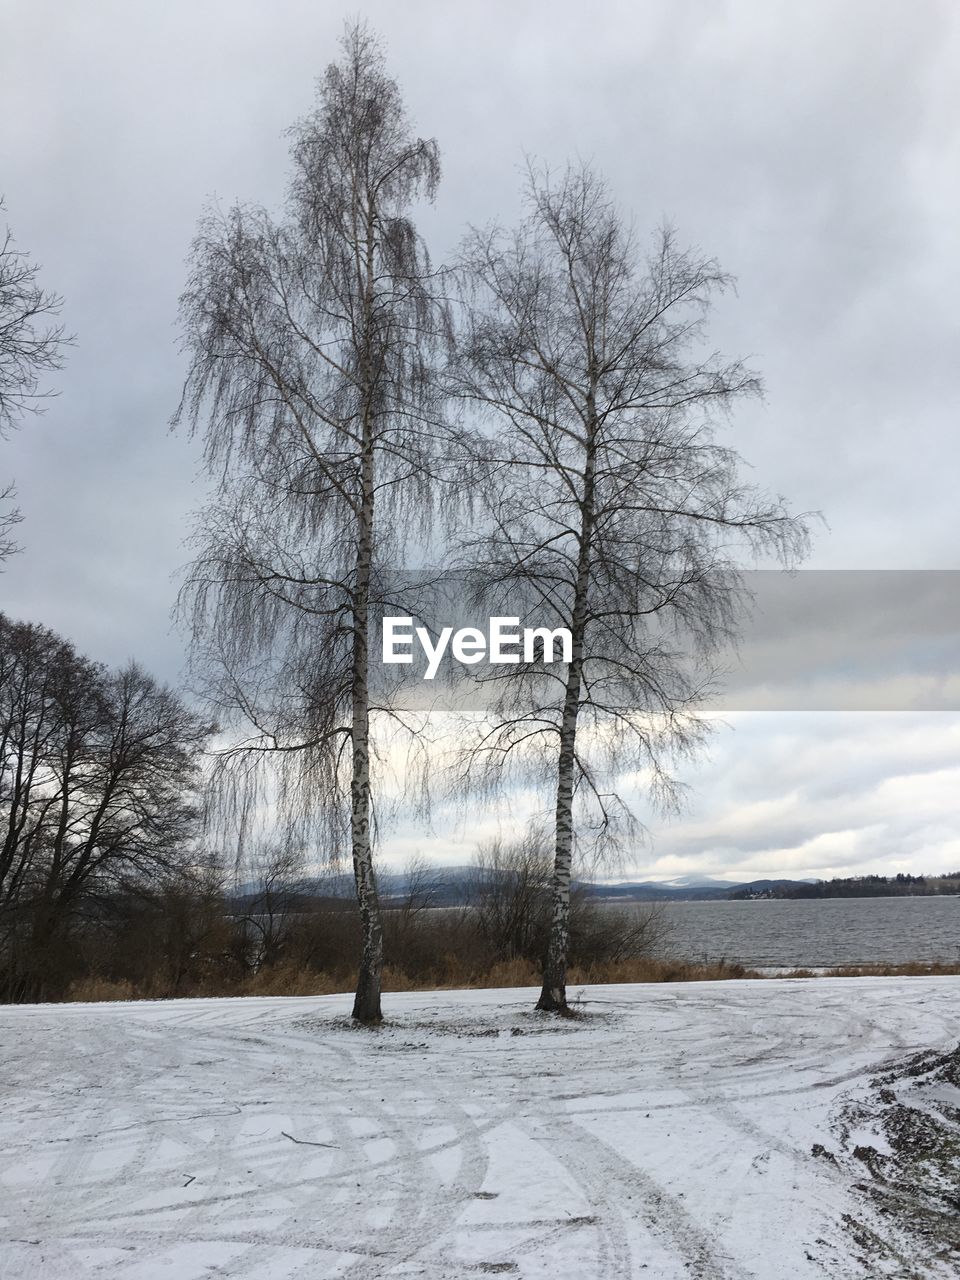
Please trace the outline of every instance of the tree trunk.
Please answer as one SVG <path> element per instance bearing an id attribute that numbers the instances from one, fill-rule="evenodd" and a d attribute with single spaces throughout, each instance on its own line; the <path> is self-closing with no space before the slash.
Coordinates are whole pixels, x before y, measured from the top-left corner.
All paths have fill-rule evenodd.
<path id="1" fill-rule="evenodd" d="M 588 416 L 577 574 L 570 630 L 572 643 L 561 724 L 557 782 L 555 861 L 552 888 L 552 911 L 550 935 L 544 965 L 543 984 L 536 1009 L 563 1014 L 569 1013 L 566 997 L 566 970 L 569 940 L 570 891 L 573 847 L 573 803 L 576 766 L 576 733 L 581 694 L 585 623 L 586 619 L 594 516 L 595 460 L 595 411 L 592 391 L 588 399 Z"/>
<path id="2" fill-rule="evenodd" d="M 552 914 L 547 953 L 544 964 L 543 985 L 537 1006 L 539 1010 L 564 1014 L 568 1012 L 566 997 L 566 969 L 569 935 L 570 885 L 572 869 L 573 835 L 573 805 L 576 725 L 580 694 L 580 665 L 575 655 L 568 678 L 563 715 L 558 770 L 555 861 L 552 886 Z"/>
<path id="3" fill-rule="evenodd" d="M 383 958 L 382 924 L 373 869 L 370 833 L 369 723 L 366 680 L 366 652 L 354 678 L 352 743 L 351 816 L 352 856 L 356 891 L 362 930 L 362 946 L 353 1018 L 364 1023 L 376 1023 L 382 1020 L 380 999 Z M 356 622 L 364 651 L 366 647 L 365 607 Z"/>
<path id="4" fill-rule="evenodd" d="M 352 714 L 351 834 L 354 875 L 362 932 L 362 946 L 356 993 L 352 1017 L 367 1025 L 381 1022 L 381 982 L 383 962 L 383 930 L 372 859 L 370 828 L 369 717 L 369 664 L 368 633 L 370 580 L 373 548 L 375 490 L 372 391 L 373 375 L 369 350 L 365 350 L 363 362 L 367 393 L 364 415 L 361 466 L 361 504 L 355 585 Z M 373 304 L 373 224 L 368 220 L 365 299 L 368 318 Z"/>
<path id="5" fill-rule="evenodd" d="M 379 1023 L 382 1019 L 380 998 L 383 957 L 382 923 L 373 869 L 370 833 L 370 775 L 369 771 L 368 626 L 369 588 L 372 547 L 372 449 L 365 449 L 363 463 L 364 501 L 358 551 L 354 624 L 354 661 L 352 703 L 351 835 L 354 876 L 362 930 L 362 947 L 353 1018 L 364 1023 Z"/>

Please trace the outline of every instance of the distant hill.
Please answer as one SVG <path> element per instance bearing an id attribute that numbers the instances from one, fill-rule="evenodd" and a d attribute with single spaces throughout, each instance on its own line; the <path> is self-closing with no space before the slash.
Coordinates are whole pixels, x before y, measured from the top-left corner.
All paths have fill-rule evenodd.
<path id="1" fill-rule="evenodd" d="M 811 882 L 788 880 L 757 880 L 745 883 L 683 877 L 676 880 L 665 882 L 651 881 L 625 882 L 617 884 L 591 883 L 582 886 L 593 895 L 600 898 L 623 901 L 710 901 L 778 896 L 789 896 L 788 889 L 807 887 Z"/>
<path id="2" fill-rule="evenodd" d="M 684 901 L 702 901 L 779 896 L 796 896 L 789 890 L 810 888 L 814 882 L 786 880 L 759 880 L 741 883 L 694 876 L 680 876 L 667 881 L 577 882 L 576 887 L 595 898 L 617 902 Z M 474 869 L 467 865 L 429 867 L 423 882 L 413 886 L 406 872 L 382 872 L 378 877 L 380 896 L 385 906 L 407 898 L 412 891 L 427 897 L 433 906 L 457 906 L 468 902 Z M 353 876 L 344 873 L 309 878 L 287 887 L 286 892 L 296 899 L 353 899 Z M 236 887 L 232 894 L 234 900 L 244 903 L 258 896 L 259 890 L 255 883 L 247 882 Z"/>
<path id="3" fill-rule="evenodd" d="M 759 879 L 743 883 L 694 876 L 679 876 L 667 881 L 579 882 L 575 886 L 596 899 L 615 902 L 700 901 L 896 896 L 960 895 L 960 873 L 938 876 L 916 876 L 901 873 L 892 877 L 873 875 L 826 880 Z M 413 885 L 407 872 L 382 872 L 377 879 L 384 906 L 396 905 L 413 895 L 424 905 L 443 907 L 464 905 L 469 899 L 474 869 L 468 865 L 432 866 Z M 346 873 L 309 878 L 276 890 L 283 892 L 289 902 L 352 902 L 354 890 L 352 876 Z M 260 894 L 257 884 L 250 882 L 237 886 L 231 895 L 236 903 L 246 906 Z"/>

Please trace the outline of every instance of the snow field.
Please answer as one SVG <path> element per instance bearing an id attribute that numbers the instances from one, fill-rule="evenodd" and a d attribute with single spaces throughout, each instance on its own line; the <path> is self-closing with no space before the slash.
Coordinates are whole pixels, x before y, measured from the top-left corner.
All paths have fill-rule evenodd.
<path id="1" fill-rule="evenodd" d="M 645 1277 L 778 1280 L 782 1277 L 950 1276 L 950 1270 L 915 1248 L 870 1202 L 837 1145 L 836 1116 L 863 1092 L 872 1073 L 921 1049 L 948 1050 L 960 1039 L 960 978 L 877 978 L 591 987 L 582 991 L 581 1018 L 565 1021 L 535 1014 L 533 989 L 391 994 L 383 997 L 388 1023 L 376 1031 L 351 1027 L 348 996 L 7 1007 L 0 1009 L 3 1104 L 0 1114 L 0 1278 L 155 1280 L 417 1277 L 450 1280 L 495 1273 L 536 1280 Z M 880 1243 L 872 1255 L 857 1244 L 864 1233 Z M 881 1135 L 856 1134 L 883 1151 Z"/>

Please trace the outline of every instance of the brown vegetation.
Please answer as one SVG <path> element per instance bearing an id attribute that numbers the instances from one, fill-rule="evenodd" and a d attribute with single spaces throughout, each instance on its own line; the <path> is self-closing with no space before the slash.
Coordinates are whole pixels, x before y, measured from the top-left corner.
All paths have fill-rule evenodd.
<path id="1" fill-rule="evenodd" d="M 120 1001 L 177 997 L 308 996 L 346 992 L 352 988 L 353 969 L 347 964 L 330 972 L 283 963 L 238 980 L 212 974 L 175 987 L 161 978 L 141 984 L 90 975 L 72 982 L 65 996 L 68 1001 Z M 699 962 L 639 957 L 632 960 L 572 965 L 567 976 L 571 987 L 625 983 L 666 983 L 755 979 L 809 979 L 821 977 L 932 976 L 960 975 L 960 964 L 920 964 L 849 966 L 818 970 L 799 969 L 772 974 L 725 961 Z M 410 972 L 400 966 L 385 966 L 382 987 L 387 992 L 530 987 L 540 985 L 540 969 L 534 962 L 519 958 L 497 961 L 479 970 L 451 952 L 437 959 L 429 973 Z"/>
<path id="2" fill-rule="evenodd" d="M 357 920 L 348 900 L 288 894 L 286 905 L 271 898 L 271 918 L 265 921 L 262 895 L 250 895 L 242 908 L 209 882 L 188 895 L 181 889 L 112 905 L 111 914 L 77 929 L 68 963 L 71 977 L 61 989 L 69 1001 L 214 996 L 326 994 L 350 989 L 361 939 Z M 488 874 L 473 887 L 474 901 L 469 907 L 436 908 L 428 905 L 428 892 L 416 881 L 405 899 L 384 910 L 384 991 L 534 985 L 539 971 L 539 949 L 545 944 L 549 898 L 545 886 L 534 896 L 526 878 L 513 888 L 524 895 L 527 924 L 522 937 L 492 929 L 489 908 L 494 892 L 503 907 L 507 894 L 501 883 L 494 891 Z M 620 912 L 582 896 L 575 899 L 572 915 L 575 960 L 570 972 L 576 982 L 675 980 L 682 976 L 733 976 L 745 971 L 727 966 L 685 966 L 652 958 L 665 935 L 660 907 Z"/>

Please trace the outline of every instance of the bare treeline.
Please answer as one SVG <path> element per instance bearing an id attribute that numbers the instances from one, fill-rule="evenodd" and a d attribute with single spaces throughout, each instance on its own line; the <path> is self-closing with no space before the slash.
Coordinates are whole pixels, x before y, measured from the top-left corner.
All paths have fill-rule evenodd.
<path id="1" fill-rule="evenodd" d="M 675 798 L 674 764 L 701 741 L 709 654 L 735 628 L 743 594 L 734 555 L 767 552 L 787 562 L 803 552 L 806 530 L 781 502 L 741 482 L 739 457 L 716 438 L 726 413 L 761 387 L 753 371 L 704 349 L 710 304 L 731 282 L 717 264 L 662 231 L 645 253 L 599 177 L 581 165 L 559 177 L 530 166 L 523 225 L 472 232 L 451 269 L 434 273 L 412 217 L 417 198 L 433 198 L 440 176 L 437 144 L 414 135 L 378 43 L 364 26 L 352 25 L 319 85 L 316 110 L 292 129 L 292 178 L 281 218 L 247 205 L 207 216 L 195 244 L 182 321 L 191 364 L 180 414 L 202 433 L 218 496 L 198 517 L 199 552 L 184 593 L 200 673 L 233 738 L 220 757 L 234 815 L 262 812 L 271 793 L 280 811 L 333 850 L 348 829 L 363 941 L 354 1017 L 379 1021 L 383 926 L 373 870 L 371 817 L 388 799 L 376 759 L 389 755 L 399 707 L 371 696 L 370 634 L 377 609 L 393 604 L 391 576 L 409 549 L 469 572 L 480 600 L 511 616 L 511 585 L 572 636 L 572 658 L 559 673 L 508 667 L 489 717 L 460 731 L 462 797 L 507 784 L 512 773 L 533 771 L 552 795 L 552 885 L 540 1009 L 563 1013 L 571 939 L 571 881 L 578 837 L 590 831 L 602 846 L 639 825 L 617 791 L 618 776 L 645 777 L 653 802 Z M 459 513 L 441 546 L 432 525 L 437 506 Z"/>
<path id="2" fill-rule="evenodd" d="M 272 847 L 253 860 L 253 878 L 237 886 L 228 859 L 207 856 L 104 883 L 77 906 L 62 931 L 58 947 L 44 956 L 43 984 L 5 991 L 5 998 L 110 999 L 259 994 L 294 995 L 341 991 L 351 982 L 361 941 L 360 921 L 343 876 L 332 872 L 306 879 L 298 873 L 299 860 L 281 847 Z M 381 896 L 386 989 L 525 985 L 535 980 L 550 925 L 552 860 L 550 845 L 527 837 L 511 843 L 496 842 L 479 850 L 473 868 L 455 878 L 418 860 L 384 884 Z M 670 941 L 661 904 L 624 907 L 607 904 L 575 886 L 571 907 L 571 967 L 577 981 L 674 980 L 688 975 L 688 967 L 671 960 L 664 947 Z"/>
<path id="3" fill-rule="evenodd" d="M 113 672 L 79 655 L 73 646 L 41 626 L 11 622 L 0 613 L 0 990 L 7 999 L 41 999 L 58 995 L 73 967 L 72 954 L 79 923 L 108 911 L 119 896 L 137 894 L 188 874 L 196 858 L 194 843 L 199 757 L 210 729 L 172 693 L 135 665 Z"/>
<path id="4" fill-rule="evenodd" d="M 439 146 L 415 133 L 375 36 L 355 23 L 319 82 L 314 109 L 291 128 L 291 178 L 279 213 L 248 203 L 207 211 L 194 242 L 180 316 L 189 369 L 176 419 L 201 435 L 212 496 L 195 520 L 194 554 L 179 603 L 191 633 L 194 677 L 222 731 L 207 758 L 207 827 L 198 831 L 198 764 L 211 730 L 191 708 L 136 667 L 109 673 L 42 628 L 0 619 L 0 978 L 8 998 L 46 997 L 97 975 L 141 993 L 232 989 L 297 971 L 343 982 L 346 963 L 359 959 L 353 1017 L 378 1023 L 385 965 L 396 983 L 488 978 L 497 965 L 537 966 L 542 1011 L 567 1012 L 567 966 L 619 965 L 650 953 L 655 921 L 614 915 L 576 891 L 577 855 L 643 834 L 623 779 L 651 805 L 671 806 L 680 792 L 677 765 L 703 740 L 713 652 L 736 630 L 744 600 L 739 560 L 762 553 L 789 564 L 804 553 L 807 529 L 782 501 L 742 482 L 741 461 L 720 435 L 731 409 L 762 390 L 756 373 L 707 345 L 710 306 L 732 281 L 716 263 L 662 228 L 645 247 L 597 174 L 582 164 L 559 173 L 529 165 L 521 225 L 472 230 L 449 266 L 434 268 L 414 215 L 439 190 Z M 445 575 L 462 572 L 478 608 L 570 631 L 570 660 L 553 666 L 524 660 L 483 675 L 485 712 L 454 727 L 448 760 L 377 669 L 376 632 L 382 614 L 410 614 L 409 579 Z M 423 801 L 432 782 L 474 805 L 533 777 L 551 819 L 515 843 L 480 850 L 468 907 L 438 911 L 425 872 L 403 900 L 381 903 L 373 852 L 391 800 L 390 769 Z M 0 432 L 35 401 L 41 373 L 59 363 L 58 300 L 37 288 L 34 268 L 7 245 L 0 253 Z M 344 852 L 352 863 L 353 910 L 300 882 Z M 230 873 L 252 874 L 252 890 L 229 891 Z M 417 753 L 419 773 L 395 765 L 404 751 Z"/>

